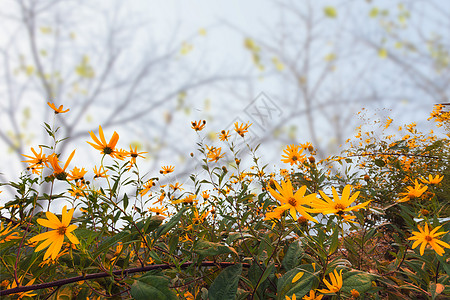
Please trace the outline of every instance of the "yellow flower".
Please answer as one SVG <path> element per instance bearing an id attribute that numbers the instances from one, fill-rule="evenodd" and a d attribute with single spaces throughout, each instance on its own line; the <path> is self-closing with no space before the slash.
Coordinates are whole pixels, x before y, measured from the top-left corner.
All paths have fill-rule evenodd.
<path id="1" fill-rule="evenodd" d="M 48 102 L 46 103 L 54 110 L 55 114 L 64 113 L 68 112 L 71 109 L 63 110 L 63 105 L 60 105 L 57 109 L 54 103 Z"/>
<path id="2" fill-rule="evenodd" d="M 115 157 L 115 147 L 118 141 L 119 137 L 119 135 L 114 131 L 113 135 L 110 140 L 109 143 L 106 142 L 103 131 L 101 126 L 99 126 L 99 134 L 100 140 L 97 138 L 93 132 L 90 132 L 90 137 L 94 140 L 95 144 L 88 141 L 87 143 L 94 147 L 95 149 L 99 150 L 103 154 L 107 154 L 111 156 L 111 157 Z"/>
<path id="3" fill-rule="evenodd" d="M 294 194 L 292 185 L 289 179 L 286 181 L 281 183 L 281 187 L 275 180 L 274 183 L 276 188 L 279 192 L 271 188 L 269 184 L 268 189 L 271 195 L 282 204 L 274 210 L 278 212 L 278 213 L 283 212 L 286 210 L 290 210 L 290 213 L 294 220 L 297 221 L 297 211 L 303 216 L 312 221 L 318 223 L 315 219 L 306 212 L 312 212 L 312 209 L 304 207 L 303 205 L 310 205 L 313 200 L 317 199 L 315 193 L 305 196 L 304 197 L 307 187 L 303 186 L 298 190 Z"/>
<path id="4" fill-rule="evenodd" d="M 185 197 L 185 198 L 173 201 L 172 200 L 172 204 L 186 203 L 187 204 L 193 204 L 198 202 L 198 200 L 196 200 L 196 196 L 195 194 L 191 194 Z"/>
<path id="5" fill-rule="evenodd" d="M 50 228 L 54 230 L 43 233 L 31 238 L 29 241 L 31 243 L 43 241 L 34 251 L 37 252 L 49 247 L 46 252 L 44 256 L 44 260 L 51 256 L 53 260 L 55 260 L 61 248 L 64 241 L 64 236 L 67 236 L 71 243 L 76 244 L 80 243 L 76 236 L 71 232 L 78 227 L 75 225 L 69 225 L 75 208 L 70 209 L 67 213 L 66 206 L 64 206 L 62 212 L 62 220 L 60 221 L 54 214 L 50 212 L 46 212 L 47 219 L 37 219 L 37 222 L 41 225 Z"/>
<path id="6" fill-rule="evenodd" d="M 428 186 L 421 187 L 423 186 L 417 182 L 417 178 L 415 181 L 415 185 L 414 187 L 410 186 L 407 187 L 408 192 L 400 193 L 400 196 L 404 196 L 404 197 L 396 201 L 399 202 L 405 202 L 419 197 L 427 190 Z"/>
<path id="7" fill-rule="evenodd" d="M 18 298 L 16 299 L 20 299 L 24 297 L 32 297 L 38 294 L 34 293 L 33 295 L 33 290 L 29 291 L 20 293 Z M 8 285 L 7 289 L 12 289 L 18 287 L 16 282 L 14 279 L 10 285 Z M 30 286 L 34 284 L 35 278 L 34 278 L 28 282 L 25 286 Z M 21 287 L 22 279 L 23 281 L 23 276 L 19 278 L 19 284 Z"/>
<path id="8" fill-rule="evenodd" d="M 18 232 L 14 232 L 12 233 L 10 232 L 14 230 L 20 225 L 17 225 L 13 227 L 11 223 L 9 224 L 4 228 L 3 223 L 3 221 L 0 225 L 0 235 L 1 239 L 0 240 L 0 244 L 6 242 L 16 239 L 20 239 L 22 237 L 20 237 Z"/>
<path id="9" fill-rule="evenodd" d="M 321 300 L 323 297 L 323 295 L 317 295 L 316 297 L 315 292 L 314 290 L 310 290 L 309 296 L 307 295 L 306 295 L 301 299 L 306 300 Z"/>
<path id="10" fill-rule="evenodd" d="M 435 177 L 434 177 L 431 175 L 429 175 L 428 180 L 423 178 L 420 178 L 421 181 L 426 184 L 436 185 L 440 183 L 443 179 L 444 176 L 435 175 Z"/>
<path id="11" fill-rule="evenodd" d="M 289 298 L 286 294 L 285 299 L 286 300 L 296 300 L 296 295 L 294 294 L 293 293 L 292 298 Z"/>
<path id="12" fill-rule="evenodd" d="M 437 237 L 446 234 L 447 232 L 443 232 L 435 233 L 443 226 L 439 226 L 435 228 L 430 232 L 426 222 L 424 230 L 418 225 L 419 232 L 415 231 L 411 232 L 414 236 L 408 238 L 408 240 L 417 240 L 412 244 L 412 249 L 416 248 L 421 243 L 420 251 L 420 255 L 423 255 L 425 249 L 428 244 L 435 250 L 438 255 L 442 256 L 446 252 L 442 247 L 446 248 L 450 248 L 450 245 L 438 239 Z"/>
<path id="13" fill-rule="evenodd" d="M 282 151 L 286 154 L 281 156 L 284 158 L 280 160 L 285 163 L 290 163 L 291 166 L 298 163 L 299 162 L 303 162 L 305 159 L 305 155 L 300 155 L 303 151 L 303 149 L 298 150 L 300 149 L 298 148 L 301 146 L 292 144 L 287 146 L 287 149 L 286 149 Z"/>
<path id="14" fill-rule="evenodd" d="M 329 273 L 329 277 L 331 282 L 331 285 L 324 277 L 323 281 L 327 287 L 329 289 L 319 289 L 318 291 L 325 294 L 330 293 L 335 293 L 339 291 L 342 287 L 343 283 L 342 276 L 342 270 L 343 272 L 342 268 L 339 273 L 335 270 L 334 269 L 333 273 Z"/>
<path id="15" fill-rule="evenodd" d="M 326 195 L 323 191 L 319 191 L 321 195 L 325 200 L 325 201 L 317 199 L 312 205 L 314 208 L 314 212 L 319 212 L 325 214 L 333 214 L 342 215 L 346 212 L 358 210 L 368 205 L 369 201 L 356 205 L 351 207 L 350 205 L 355 201 L 358 196 L 360 192 L 359 191 L 355 193 L 350 197 L 351 185 L 347 185 L 343 188 L 341 199 L 338 195 L 336 189 L 332 186 L 333 200 Z"/>
<path id="16" fill-rule="evenodd" d="M 70 155 L 63 167 L 62 169 L 59 165 L 59 161 L 58 156 L 54 153 L 49 156 L 48 159 L 54 171 L 53 174 L 57 179 L 61 180 L 65 180 L 67 176 L 67 174 L 65 171 L 73 157 L 75 153 L 75 149 Z"/>
<path id="17" fill-rule="evenodd" d="M 164 212 L 168 209 L 166 208 L 155 208 L 152 207 L 148 208 L 149 212 L 155 213 L 156 215 L 167 216 L 166 212 L 165 214 Z"/>
<path id="18" fill-rule="evenodd" d="M 352 298 L 357 298 L 361 295 L 360 294 L 356 289 L 353 289 L 349 292 L 351 292 Z"/>

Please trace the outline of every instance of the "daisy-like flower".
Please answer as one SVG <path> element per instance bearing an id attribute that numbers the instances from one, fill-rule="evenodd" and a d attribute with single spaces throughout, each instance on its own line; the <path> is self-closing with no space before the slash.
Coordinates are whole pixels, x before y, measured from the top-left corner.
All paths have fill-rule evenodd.
<path id="1" fill-rule="evenodd" d="M 285 163 L 290 163 L 290 165 L 296 164 L 305 160 L 305 155 L 300 155 L 303 151 L 303 149 L 298 150 L 300 146 L 292 144 L 287 146 L 287 148 L 282 151 L 286 154 L 281 156 L 284 158 L 280 160 Z"/>
<path id="2" fill-rule="evenodd" d="M 414 187 L 410 186 L 407 187 L 408 192 L 400 193 L 400 196 L 404 196 L 404 197 L 396 201 L 399 202 L 404 202 L 415 199 L 416 198 L 421 197 L 423 193 L 427 190 L 428 186 L 423 186 L 419 183 L 418 182 L 416 178 Z"/>
<path id="3" fill-rule="evenodd" d="M 182 203 L 191 204 L 195 204 L 199 201 L 197 199 L 196 201 L 196 196 L 195 194 L 191 194 L 183 198 L 178 200 L 172 201 L 172 204 L 178 204 Z"/>
<path id="4" fill-rule="evenodd" d="M 107 170 L 105 169 L 104 168 L 103 172 L 101 168 L 97 169 L 97 168 L 95 165 L 93 169 L 94 173 L 94 177 L 93 177 L 94 179 L 98 178 L 102 178 L 103 177 L 105 178 L 109 175 L 106 175 Z"/>
<path id="5" fill-rule="evenodd" d="M 221 153 L 221 147 L 217 148 L 213 147 L 208 151 L 207 156 L 209 160 L 207 161 L 210 162 L 216 162 L 226 154 Z"/>
<path id="6" fill-rule="evenodd" d="M 207 200 L 210 196 L 209 192 L 207 191 L 203 191 L 201 194 L 202 198 L 205 200 Z"/>
<path id="7" fill-rule="evenodd" d="M 111 157 L 115 157 L 116 151 L 115 147 L 118 141 L 119 137 L 119 135 L 114 131 L 113 135 L 110 140 L 109 143 L 106 142 L 103 131 L 101 126 L 99 126 L 99 133 L 100 141 L 91 130 L 90 135 L 93 140 L 94 140 L 95 144 L 88 141 L 87 143 L 94 147 L 96 149 L 102 152 L 100 153 L 103 154 L 107 154 L 111 156 Z"/>
<path id="8" fill-rule="evenodd" d="M 86 188 L 86 186 L 83 181 L 77 181 L 75 185 L 74 185 L 68 190 L 69 194 L 77 199 L 80 197 L 85 196 L 84 191 Z"/>
<path id="9" fill-rule="evenodd" d="M 32 147 L 31 150 L 35 157 L 22 154 L 25 157 L 30 159 L 28 160 L 21 161 L 28 163 L 29 167 L 32 171 L 32 172 L 36 174 L 40 174 L 40 170 L 45 166 L 48 166 L 48 159 L 45 154 L 42 154 L 42 147 L 40 146 L 39 145 L 40 151 L 38 154 Z"/>
<path id="10" fill-rule="evenodd" d="M 168 215 L 164 212 L 168 209 L 166 208 L 161 208 L 151 207 L 147 209 L 150 210 L 148 211 L 155 213 L 157 215 L 166 216 Z"/>
<path id="11" fill-rule="evenodd" d="M 318 199 L 311 205 L 314 207 L 314 212 L 319 212 L 323 214 L 335 214 L 343 216 L 345 212 L 354 211 L 361 209 L 368 205 L 370 201 L 365 202 L 354 206 L 351 206 L 358 196 L 360 192 L 359 191 L 355 193 L 350 197 L 351 189 L 351 185 L 347 185 L 343 188 L 341 199 L 339 196 L 335 188 L 332 186 L 333 199 L 329 198 L 323 191 L 319 191 L 321 195 L 325 201 Z"/>
<path id="12" fill-rule="evenodd" d="M 229 130 L 225 131 L 226 130 L 222 130 L 219 134 L 219 137 L 220 141 L 228 141 L 228 138 L 230 138 L 230 135 Z"/>
<path id="13" fill-rule="evenodd" d="M 80 169 L 76 167 L 74 167 L 68 176 L 67 175 L 68 180 L 76 180 L 83 179 L 85 174 L 88 172 L 83 168 Z"/>
<path id="14" fill-rule="evenodd" d="M 155 182 L 153 180 L 149 180 L 143 185 L 143 189 L 138 193 L 142 196 L 143 196 L 148 193 L 153 186 L 155 186 Z"/>
<path id="15" fill-rule="evenodd" d="M 36 295 L 38 295 L 32 290 L 30 291 L 28 291 L 20 293 L 18 298 L 16 299 L 21 299 L 24 297 L 32 297 Z M 7 289 L 12 289 L 18 287 L 16 281 L 14 280 L 13 279 L 12 283 L 7 286 Z M 25 286 L 32 286 L 36 278 L 34 278 L 30 280 Z M 22 286 L 23 276 L 19 278 L 19 282 L 20 286 Z"/>
<path id="16" fill-rule="evenodd" d="M 421 182 L 426 184 L 435 185 L 439 184 L 443 179 L 444 176 L 435 175 L 435 177 L 434 177 L 431 175 L 429 175 L 428 180 L 423 178 L 420 178 Z"/>
<path id="17" fill-rule="evenodd" d="M 58 180 L 65 180 L 68 174 L 65 171 L 73 157 L 75 153 L 75 149 L 70 155 L 65 164 L 63 168 L 60 167 L 59 162 L 58 156 L 54 153 L 49 156 L 48 155 L 48 160 L 52 167 L 54 171 L 53 174 Z"/>
<path id="18" fill-rule="evenodd" d="M 310 296 L 306 295 L 301 299 L 306 300 L 321 300 L 323 297 L 323 295 L 319 295 L 319 294 L 316 295 L 314 290 L 310 290 L 309 295 Z"/>
<path id="19" fill-rule="evenodd" d="M 325 294 L 334 293 L 338 292 L 342 287 L 343 283 L 342 276 L 342 270 L 343 272 L 342 268 L 339 273 L 335 270 L 334 269 L 333 273 L 329 273 L 329 276 L 331 283 L 329 282 L 324 278 L 323 281 L 327 287 L 329 289 L 318 289 L 318 291 Z"/>
<path id="20" fill-rule="evenodd" d="M 13 227 L 11 223 L 4 227 L 2 222 L 0 225 L 0 244 L 6 242 L 16 239 L 20 239 L 22 237 L 20 237 L 18 232 L 15 232 L 11 233 L 12 231 L 16 229 L 19 225 L 17 225 Z"/>
<path id="21" fill-rule="evenodd" d="M 64 113 L 68 112 L 70 109 L 63 110 L 63 105 L 60 105 L 57 109 L 54 103 L 48 102 L 46 103 L 53 109 L 55 114 Z"/>
<path id="22" fill-rule="evenodd" d="M 420 249 L 420 255 L 423 255 L 425 248 L 429 245 L 435 250 L 438 255 L 442 256 L 445 252 L 445 248 L 450 248 L 450 245 L 442 241 L 437 238 L 438 236 L 445 235 L 448 231 L 440 232 L 436 232 L 443 226 L 439 226 L 430 231 L 429 230 L 428 225 L 429 224 L 425 223 L 425 227 L 423 230 L 419 224 L 418 227 L 419 231 L 412 231 L 413 236 L 408 238 L 408 240 L 415 240 L 412 246 L 412 250 L 421 244 Z"/>
<path id="23" fill-rule="evenodd" d="M 192 121 L 191 124 L 193 125 L 190 127 L 196 131 L 200 131 L 204 128 L 206 124 L 206 120 L 199 120 L 198 122 L 196 121 Z"/>
<path id="24" fill-rule="evenodd" d="M 171 166 L 162 166 L 162 169 L 160 171 L 161 174 L 168 174 L 172 172 L 173 172 L 175 167 L 170 165 Z"/>
<path id="25" fill-rule="evenodd" d="M 180 187 L 184 184 L 180 184 L 179 182 L 174 183 L 176 184 L 171 184 L 168 186 L 174 190 L 174 191 L 178 190 L 180 191 L 184 189 Z"/>
<path id="26" fill-rule="evenodd" d="M 296 300 L 296 294 L 293 294 L 291 298 L 289 296 L 285 295 L 285 300 Z"/>
<path id="27" fill-rule="evenodd" d="M 312 221 L 318 223 L 308 212 L 314 212 L 311 208 L 304 207 L 303 205 L 308 205 L 310 206 L 313 201 L 317 199 L 315 193 L 305 196 L 304 197 L 307 187 L 303 186 L 299 189 L 294 194 L 293 187 L 289 179 L 281 183 L 281 187 L 275 180 L 274 182 L 276 189 L 272 189 L 270 185 L 268 187 L 270 194 L 277 200 L 282 204 L 274 210 L 278 212 L 282 211 L 289 210 L 292 217 L 297 222 L 297 211 L 303 216 Z"/>
<path id="28" fill-rule="evenodd" d="M 55 230 L 53 230 L 40 234 L 31 238 L 29 241 L 31 243 L 43 241 L 34 251 L 37 252 L 49 247 L 44 255 L 44 260 L 51 256 L 54 261 L 58 255 L 60 251 L 64 241 L 64 237 L 66 236 L 72 244 L 79 244 L 77 237 L 71 232 L 77 228 L 75 224 L 69 225 L 75 208 L 70 209 L 67 213 L 66 206 L 64 206 L 62 212 L 62 217 L 61 221 L 54 214 L 50 212 L 46 212 L 47 219 L 37 219 L 37 222 L 41 225 Z"/>
<path id="29" fill-rule="evenodd" d="M 131 158 L 130 163 L 130 167 L 136 163 L 137 156 L 138 157 L 145 158 L 142 154 L 148 153 L 146 152 L 139 152 L 137 151 L 137 147 L 133 148 L 135 149 L 133 150 L 130 144 L 130 151 L 127 153 L 129 154 Z"/>
<path id="30" fill-rule="evenodd" d="M 240 124 L 237 122 L 234 123 L 236 133 L 237 133 L 242 137 L 244 137 L 245 133 L 247 133 L 248 132 L 248 128 L 253 124 L 248 122 L 246 124 L 242 123 Z"/>

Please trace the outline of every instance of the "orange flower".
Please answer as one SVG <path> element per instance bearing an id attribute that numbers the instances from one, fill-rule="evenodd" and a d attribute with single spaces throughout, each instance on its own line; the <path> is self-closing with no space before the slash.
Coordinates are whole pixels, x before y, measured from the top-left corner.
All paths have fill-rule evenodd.
<path id="1" fill-rule="evenodd" d="M 87 143 L 94 147 L 95 149 L 99 150 L 103 154 L 107 154 L 114 158 L 115 154 L 115 147 L 118 141 L 119 137 L 119 135 L 114 131 L 113 135 L 109 142 L 110 143 L 107 143 L 104 136 L 103 131 L 101 126 L 99 126 L 99 134 L 100 140 L 97 138 L 93 132 L 90 132 L 90 135 L 96 144 L 92 143 L 88 141 Z"/>
<path id="2" fill-rule="evenodd" d="M 303 149 L 298 150 L 300 146 L 292 144 L 287 146 L 287 149 L 286 149 L 282 151 L 286 154 L 281 156 L 284 158 L 280 160 L 285 163 L 290 163 L 291 166 L 298 163 L 299 162 L 303 162 L 305 159 L 305 155 L 300 155 L 303 151 Z"/>
<path id="3" fill-rule="evenodd" d="M 229 136 L 230 138 L 229 130 L 225 131 L 226 130 L 222 130 L 219 135 L 219 139 L 222 141 L 228 141 Z"/>
<path id="4" fill-rule="evenodd" d="M 131 158 L 130 163 L 130 169 L 132 165 L 136 163 L 136 161 L 137 157 L 146 158 L 140 154 L 148 153 L 146 152 L 137 152 L 137 147 L 133 148 L 135 149 L 133 150 L 130 144 L 130 151 L 127 153 L 129 154 Z"/>
<path id="5" fill-rule="evenodd" d="M 44 165 L 47 166 L 48 159 L 45 154 L 42 154 L 42 148 L 43 147 L 39 146 L 40 149 L 40 153 L 38 153 L 33 149 L 35 148 L 30 148 L 34 155 L 35 156 L 21 155 L 27 158 L 29 158 L 29 160 L 25 160 L 21 162 L 25 162 L 29 164 L 29 168 L 31 169 L 33 173 L 38 174 L 40 174 L 40 170 L 42 169 Z"/>
<path id="6" fill-rule="evenodd" d="M 200 131 L 204 128 L 206 124 L 206 120 L 199 120 L 198 122 L 196 121 L 191 122 L 192 126 L 190 127 L 196 131 Z"/>
<path id="7" fill-rule="evenodd" d="M 162 169 L 160 171 L 161 174 L 168 174 L 172 172 L 173 172 L 175 167 L 173 166 L 162 166 Z"/>
<path id="8" fill-rule="evenodd" d="M 109 176 L 107 175 L 106 174 L 107 170 L 104 169 L 102 172 L 102 169 L 97 169 L 97 168 L 95 165 L 93 169 L 94 173 L 94 179 L 103 177 L 105 178 Z"/>
<path id="9" fill-rule="evenodd" d="M 68 174 L 65 171 L 73 157 L 75 153 L 75 149 L 70 155 L 63 167 L 62 169 L 59 165 L 59 161 L 58 156 L 54 153 L 49 156 L 48 159 L 54 171 L 53 174 L 57 179 L 61 180 L 65 180 Z"/>
<path id="10" fill-rule="evenodd" d="M 432 185 L 436 185 L 440 183 L 442 180 L 444 176 L 435 175 L 435 177 L 434 177 L 431 175 L 429 175 L 428 180 L 423 178 L 420 178 L 420 180 L 424 183 Z"/>
<path id="11" fill-rule="evenodd" d="M 48 105 L 54 110 L 55 114 L 64 113 L 68 112 L 71 109 L 63 110 L 63 105 L 60 105 L 59 108 L 56 108 L 55 104 L 51 103 L 52 102 L 47 102 Z"/>
<path id="12" fill-rule="evenodd" d="M 248 129 L 252 124 L 251 122 L 249 125 L 248 121 L 246 124 L 243 124 L 243 123 L 239 125 L 239 123 L 237 122 L 234 123 L 235 129 L 235 131 L 242 137 L 244 137 L 245 133 L 249 132 L 248 131 Z"/>
<path id="13" fill-rule="evenodd" d="M 210 162 L 216 162 L 226 154 L 221 153 L 221 147 L 217 148 L 213 147 L 208 151 L 207 156 L 209 160 L 207 161 Z"/>
<path id="14" fill-rule="evenodd" d="M 84 175 L 88 172 L 83 168 L 79 169 L 78 167 L 74 167 L 71 172 L 72 173 L 68 175 L 68 179 L 70 180 L 74 180 L 83 179 Z"/>

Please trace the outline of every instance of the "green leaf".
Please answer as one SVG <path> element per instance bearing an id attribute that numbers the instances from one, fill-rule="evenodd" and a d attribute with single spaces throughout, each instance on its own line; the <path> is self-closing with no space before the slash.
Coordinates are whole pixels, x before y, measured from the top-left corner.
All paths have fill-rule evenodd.
<path id="1" fill-rule="evenodd" d="M 233 253 L 237 255 L 238 255 L 235 249 L 231 247 L 218 243 L 211 242 L 203 240 L 199 240 L 194 247 L 194 252 L 203 256 L 213 256 L 221 254 L 229 253 Z"/>
<path id="2" fill-rule="evenodd" d="M 134 281 L 133 285 L 131 287 L 131 294 L 133 299 L 140 300 L 154 299 L 163 300 L 176 300 L 177 298 L 175 293 L 168 288 L 169 280 L 162 276 L 158 276 L 149 274 L 147 274 Z"/>
<path id="3" fill-rule="evenodd" d="M 360 294 L 364 293 L 372 287 L 372 281 L 375 279 L 374 276 L 368 273 L 357 271 L 351 271 L 343 274 L 343 286 L 341 290 L 344 292 L 349 293 L 353 289 L 357 290 Z"/>
<path id="4" fill-rule="evenodd" d="M 383 167 L 385 166 L 385 162 L 381 159 L 375 159 L 374 161 L 375 165 L 377 165 L 379 167 Z"/>
<path id="5" fill-rule="evenodd" d="M 286 296 L 292 297 L 293 294 L 295 294 L 297 299 L 300 299 L 310 291 L 315 280 L 316 276 L 314 275 L 314 271 L 313 266 L 308 264 L 309 265 L 302 265 L 291 270 L 287 272 L 278 280 L 277 287 L 277 300 L 284 300 Z M 297 281 L 292 283 L 293 278 L 300 272 L 304 272 L 303 276 Z"/>
<path id="6" fill-rule="evenodd" d="M 335 8 L 331 6 L 326 6 L 328 7 L 324 7 L 324 12 L 325 16 L 326 16 L 330 18 L 336 18 L 337 16 L 337 12 Z"/>
<path id="7" fill-rule="evenodd" d="M 182 209 L 165 224 L 159 227 L 158 231 L 157 232 L 157 238 L 165 234 L 178 224 L 179 221 L 183 215 L 186 210 L 186 207 L 183 207 Z"/>
<path id="8" fill-rule="evenodd" d="M 282 266 L 288 271 L 295 267 L 299 265 L 300 261 L 304 254 L 304 251 L 299 242 L 295 241 L 290 244 L 285 256 L 284 257 L 282 262 Z"/>
<path id="9" fill-rule="evenodd" d="M 208 295 L 210 300 L 234 300 L 236 296 L 239 281 L 239 277 L 242 271 L 242 264 L 235 264 L 224 269 L 217 277 L 211 285 L 209 289 Z"/>
<path id="10" fill-rule="evenodd" d="M 103 243 L 102 242 L 95 253 L 94 251 L 93 257 L 94 259 L 98 257 L 97 256 L 101 254 L 111 247 L 112 246 L 120 241 L 121 241 L 126 238 L 130 235 L 130 231 L 126 230 L 112 236 L 106 239 L 105 239 Z"/>
<path id="11" fill-rule="evenodd" d="M 339 245 L 339 233 L 340 229 L 337 225 L 334 229 L 334 231 L 331 237 L 331 244 L 329 249 L 328 254 L 331 254 L 335 252 Z"/>

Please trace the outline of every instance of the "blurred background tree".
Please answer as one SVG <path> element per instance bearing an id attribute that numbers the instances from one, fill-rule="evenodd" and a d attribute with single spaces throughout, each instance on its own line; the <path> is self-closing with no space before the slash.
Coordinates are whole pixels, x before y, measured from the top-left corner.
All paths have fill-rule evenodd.
<path id="1" fill-rule="evenodd" d="M 58 118 L 60 137 L 71 137 L 59 150 L 64 153 L 77 147 L 75 161 L 97 160 L 86 143 L 89 131 L 96 131 L 101 124 L 108 136 L 115 130 L 120 134 L 119 146 L 127 148 L 129 142 L 148 152 L 149 163 L 144 172 L 157 173 L 161 165 L 169 164 L 176 165 L 176 175 L 188 174 L 197 163 L 195 159 L 185 159 L 195 146 L 196 135 L 190 128 L 190 120 L 207 119 L 206 143 L 216 140 L 215 132 L 229 128 L 237 120 L 254 123 L 251 133 L 256 143 L 266 143 L 267 162 L 278 160 L 281 147 L 290 143 L 312 142 L 322 157 L 335 153 L 361 122 L 355 115 L 362 107 L 377 111 L 380 118 L 392 117 L 400 122 L 423 121 L 434 103 L 448 102 L 450 73 L 449 60 L 450 11 L 447 3 L 440 1 L 251 1 L 244 4 L 235 1 L 211 4 L 207 1 L 189 4 L 174 0 L 163 4 L 151 1 L 13 0 L 4 2 L 0 17 L 4 33 L 0 41 L 0 51 L 2 59 L 0 92 L 1 150 L 10 153 L 3 155 L 0 181 L 5 182 L 14 178 L 26 166 L 17 164 L 32 147 L 48 142 L 39 124 L 52 122 L 53 113 L 47 106 L 47 101 L 70 108 L 70 113 Z"/>

